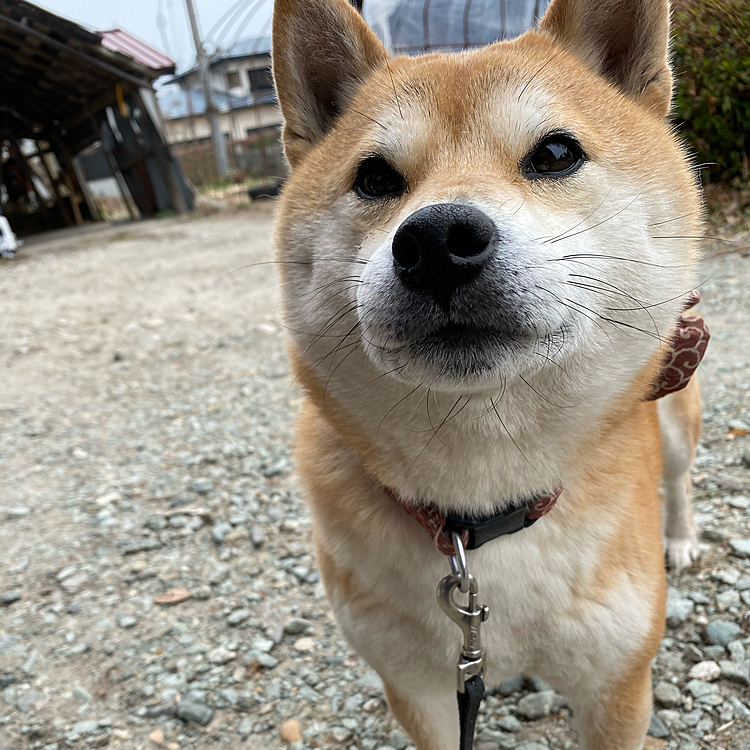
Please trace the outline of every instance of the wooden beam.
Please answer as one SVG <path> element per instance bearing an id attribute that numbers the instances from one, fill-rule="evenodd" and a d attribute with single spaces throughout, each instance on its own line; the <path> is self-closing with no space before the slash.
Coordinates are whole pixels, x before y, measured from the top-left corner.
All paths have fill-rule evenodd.
<path id="1" fill-rule="evenodd" d="M 121 195 L 131 219 L 135 221 L 137 217 L 129 201 L 129 192 L 126 185 L 115 158 L 113 154 L 102 137 L 101 130 L 93 114 L 90 118 L 92 126 L 99 139 L 103 151 L 118 185 Z"/>
<path id="2" fill-rule="evenodd" d="M 160 131 L 153 121 L 149 110 L 140 92 L 136 91 L 134 96 L 139 107 L 143 113 L 144 118 L 149 135 L 153 152 L 156 158 L 171 200 L 173 209 L 176 214 L 188 213 L 187 203 L 175 175 L 168 148 L 165 144 Z"/>
<path id="3" fill-rule="evenodd" d="M 87 62 L 109 73 L 114 76 L 119 80 L 127 81 L 138 86 L 149 84 L 145 79 L 134 76 L 116 67 L 85 53 L 40 32 L 30 27 L 24 25 L 7 16 L 0 14 L 0 21 L 23 33 L 43 40 L 47 44 L 70 53 Z"/>

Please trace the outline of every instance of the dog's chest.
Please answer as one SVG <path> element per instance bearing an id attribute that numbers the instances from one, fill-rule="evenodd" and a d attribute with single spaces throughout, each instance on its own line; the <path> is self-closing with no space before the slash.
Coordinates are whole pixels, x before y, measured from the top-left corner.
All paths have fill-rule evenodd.
<path id="1" fill-rule="evenodd" d="M 587 547 L 580 538 L 566 540 L 553 521 L 545 518 L 528 530 L 487 543 L 482 549 L 468 553 L 469 566 L 479 583 L 479 603 L 490 605 L 490 619 L 482 625 L 481 638 L 486 649 L 488 685 L 518 674 L 537 675 L 552 683 L 569 685 L 584 679 L 589 686 L 597 675 L 609 674 L 630 652 L 635 653 L 647 635 L 651 604 L 638 585 L 622 577 L 605 589 L 592 585 L 600 560 L 601 536 Z M 328 545 L 327 553 L 334 557 L 337 574 L 325 578 L 339 624 L 352 645 L 390 682 L 422 689 L 426 683 L 453 689 L 462 631 L 438 606 L 436 591 L 439 580 L 449 572 L 448 559 L 436 554 L 424 537 L 414 536 L 411 519 L 395 524 L 386 549 L 381 538 L 318 536 L 319 543 Z"/>

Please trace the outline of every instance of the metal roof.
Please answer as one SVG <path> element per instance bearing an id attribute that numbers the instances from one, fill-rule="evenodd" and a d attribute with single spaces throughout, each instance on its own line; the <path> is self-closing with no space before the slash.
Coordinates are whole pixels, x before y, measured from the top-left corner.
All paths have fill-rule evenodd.
<path id="1" fill-rule="evenodd" d="M 103 46 L 115 52 L 120 53 L 161 74 L 173 73 L 176 63 L 157 49 L 139 39 L 133 35 L 119 28 L 96 32 L 101 36 Z"/>

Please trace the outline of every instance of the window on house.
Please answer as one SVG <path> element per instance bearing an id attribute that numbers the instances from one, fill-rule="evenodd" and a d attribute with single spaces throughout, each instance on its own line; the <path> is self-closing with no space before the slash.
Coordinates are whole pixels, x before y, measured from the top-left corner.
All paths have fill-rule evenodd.
<path id="1" fill-rule="evenodd" d="M 273 89 L 273 81 L 270 67 L 266 67 L 267 68 L 253 69 L 248 71 L 251 90 L 258 93 L 263 93 Z"/>
<path id="2" fill-rule="evenodd" d="M 240 76 L 239 72 L 235 71 L 231 71 L 226 74 L 227 85 L 229 89 L 240 88 L 241 84 Z"/>

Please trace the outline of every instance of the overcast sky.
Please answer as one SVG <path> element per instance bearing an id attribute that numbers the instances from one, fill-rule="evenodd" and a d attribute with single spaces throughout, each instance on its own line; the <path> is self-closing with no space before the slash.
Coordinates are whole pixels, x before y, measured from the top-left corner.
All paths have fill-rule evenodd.
<path id="1" fill-rule="evenodd" d="M 75 21 L 91 29 L 104 29 L 119 27 L 134 34 L 164 52 L 177 61 L 179 70 L 189 66 L 194 60 L 194 50 L 184 0 L 45 0 L 36 3 L 53 12 Z M 228 11 L 228 20 L 214 32 L 209 42 L 229 46 L 234 40 L 268 33 L 273 0 L 194 0 L 203 34 L 207 35 Z"/>

